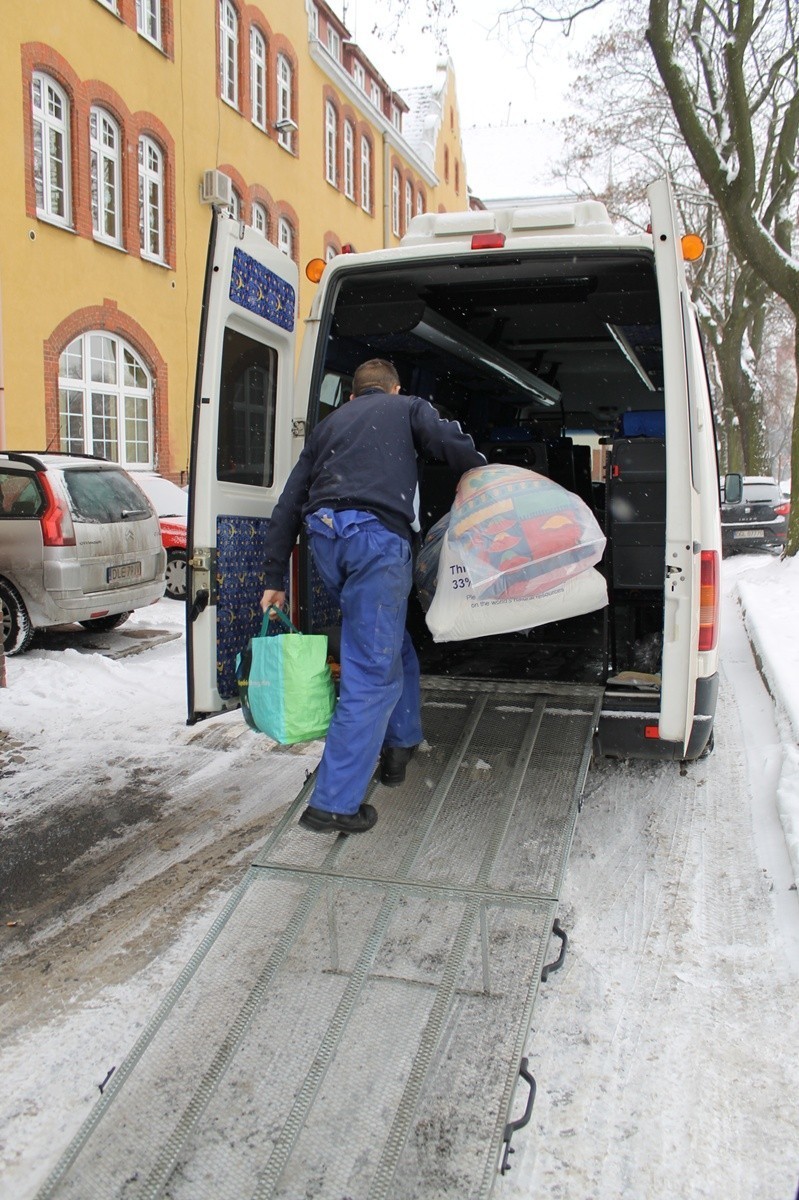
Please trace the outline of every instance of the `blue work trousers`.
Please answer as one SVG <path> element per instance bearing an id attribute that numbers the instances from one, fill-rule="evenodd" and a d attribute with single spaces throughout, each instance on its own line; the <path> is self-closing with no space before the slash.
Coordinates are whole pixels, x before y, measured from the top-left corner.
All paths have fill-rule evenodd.
<path id="1" fill-rule="evenodd" d="M 418 659 L 405 625 L 408 598 L 412 582 L 412 550 L 406 539 L 386 529 L 374 515 L 356 510 L 336 511 L 321 509 L 306 519 L 312 555 L 327 590 L 340 606 L 342 616 L 339 699 L 326 738 L 312 801 L 314 807 L 338 813 L 355 813 L 362 802 L 383 745 L 402 747 L 415 746 L 422 740 Z"/>

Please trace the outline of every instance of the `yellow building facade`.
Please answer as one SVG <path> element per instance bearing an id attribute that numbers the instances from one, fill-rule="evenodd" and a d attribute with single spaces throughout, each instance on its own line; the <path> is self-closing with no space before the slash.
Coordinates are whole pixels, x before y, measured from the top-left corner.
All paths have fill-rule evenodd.
<path id="1" fill-rule="evenodd" d="M 308 312 L 313 289 L 302 271 L 308 259 L 396 244 L 415 213 L 468 208 L 453 72 L 445 63 L 430 88 L 399 94 L 383 79 L 324 0 L 69 0 L 5 0 L 0 55 L 0 130 L 6 151 L 0 194 L 5 219 L 0 245 L 0 382 L 0 448 L 98 452 L 134 469 L 154 469 L 181 482 L 187 473 L 196 350 L 212 199 L 224 205 L 296 260 L 301 276 L 298 317 Z"/>

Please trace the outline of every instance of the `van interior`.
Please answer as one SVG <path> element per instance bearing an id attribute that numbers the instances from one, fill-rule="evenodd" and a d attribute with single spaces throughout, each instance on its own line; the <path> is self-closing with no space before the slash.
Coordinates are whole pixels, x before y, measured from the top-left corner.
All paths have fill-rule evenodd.
<path id="1" fill-rule="evenodd" d="M 660 670 L 665 542 L 665 421 L 659 304 L 652 253 L 640 248 L 621 250 L 475 253 L 469 258 L 415 258 L 390 270 L 383 264 L 343 275 L 327 320 L 324 361 L 316 363 L 310 420 L 321 420 L 349 397 L 352 373 L 360 362 L 373 357 L 389 358 L 399 371 L 403 392 L 427 397 L 442 416 L 457 419 L 490 461 L 529 467 L 578 495 L 593 511 L 608 540 L 599 568 L 608 580 L 609 608 L 518 633 L 434 645 L 418 601 L 412 595 L 408 619 L 424 673 L 596 683 L 625 671 L 656 675 Z M 424 461 L 419 468 L 422 535 L 452 506 L 457 479 L 446 465 Z M 336 615 L 312 570 L 306 570 L 301 602 L 309 607 L 312 628 L 326 630 L 335 646 Z"/>

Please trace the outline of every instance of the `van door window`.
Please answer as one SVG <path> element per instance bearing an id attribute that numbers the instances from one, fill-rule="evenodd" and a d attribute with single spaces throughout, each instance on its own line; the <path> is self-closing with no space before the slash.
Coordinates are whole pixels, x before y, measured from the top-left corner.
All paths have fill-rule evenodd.
<path id="1" fill-rule="evenodd" d="M 275 418 L 277 379 L 277 353 L 275 349 L 258 342 L 229 327 L 224 333 L 217 448 L 217 476 L 218 480 L 270 488 L 274 478 Z"/>

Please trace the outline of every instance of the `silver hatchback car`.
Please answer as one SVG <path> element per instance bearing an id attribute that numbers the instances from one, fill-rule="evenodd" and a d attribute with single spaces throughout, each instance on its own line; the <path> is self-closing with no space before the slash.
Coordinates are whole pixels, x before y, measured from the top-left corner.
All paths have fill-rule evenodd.
<path id="1" fill-rule="evenodd" d="M 106 630 L 124 622 L 133 610 L 156 601 L 164 594 L 166 555 L 162 545 L 158 518 L 146 496 L 123 467 L 103 459 L 54 453 L 0 452 L 0 605 L 5 654 L 15 654 L 27 650 L 36 629 L 76 621 L 88 628 Z"/>

